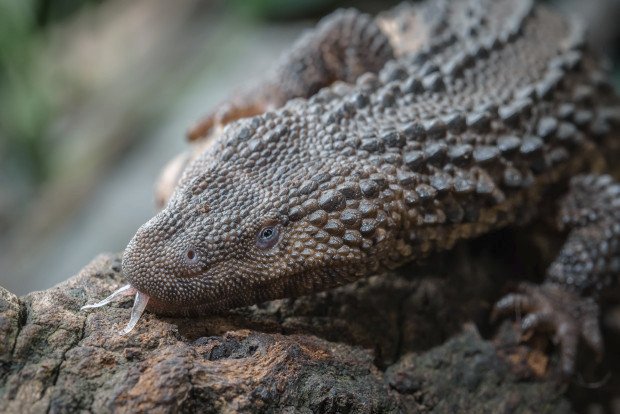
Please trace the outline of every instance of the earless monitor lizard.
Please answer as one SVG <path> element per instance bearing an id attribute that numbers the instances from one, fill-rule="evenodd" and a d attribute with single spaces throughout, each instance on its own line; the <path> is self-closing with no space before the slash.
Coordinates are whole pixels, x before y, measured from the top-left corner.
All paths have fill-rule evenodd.
<path id="1" fill-rule="evenodd" d="M 510 314 L 516 306 L 524 312 L 523 329 L 553 328 L 561 346 L 561 371 L 571 375 L 580 339 L 601 354 L 603 345 L 598 323 L 600 293 L 614 284 L 620 267 L 620 185 L 603 173 L 620 124 L 620 107 L 603 65 L 586 49 L 582 27 L 531 1 L 497 0 L 469 0 L 456 2 L 436 1 L 400 6 L 375 18 L 353 10 L 336 11 L 303 36 L 261 83 L 221 105 L 190 132 L 190 138 L 208 143 L 185 167 L 164 209 L 140 228 L 123 253 L 122 267 L 129 284 L 95 307 L 123 294 L 137 294 L 128 332 L 146 308 L 160 314 L 195 315 L 329 289 L 420 258 L 501 227 L 526 223 L 548 206 L 557 204 L 558 223 L 567 230 L 568 238 L 541 285 L 527 284 L 496 302 L 495 314 Z"/>

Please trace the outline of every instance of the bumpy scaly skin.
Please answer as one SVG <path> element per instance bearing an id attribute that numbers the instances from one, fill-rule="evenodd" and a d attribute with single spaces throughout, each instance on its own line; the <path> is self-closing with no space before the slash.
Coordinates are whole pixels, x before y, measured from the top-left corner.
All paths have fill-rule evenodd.
<path id="1" fill-rule="evenodd" d="M 276 72 L 286 80 L 279 86 L 269 80 L 253 101 L 231 101 L 237 115 L 209 117 L 196 137 L 220 123 L 258 111 L 262 114 L 228 124 L 214 142 L 187 167 L 167 207 L 139 230 L 124 254 L 123 269 L 131 284 L 151 297 L 150 308 L 160 313 L 195 314 L 327 289 L 453 246 L 454 242 L 531 218 L 549 191 L 567 184 L 571 176 L 594 167 L 601 148 L 620 119 L 616 99 L 596 61 L 584 50 L 581 30 L 545 8 L 526 2 L 482 0 L 426 3 L 417 7 L 404 6 L 375 20 L 352 11 L 341 12 L 303 39 Z M 582 177 L 573 182 L 574 192 L 563 204 L 563 223 L 573 228 L 566 246 L 549 271 L 547 290 L 561 292 L 554 296 L 543 289 L 507 297 L 497 305 L 500 313 L 520 303 L 551 325 L 561 326 L 549 316 L 570 314 L 567 302 L 610 285 L 618 266 L 619 255 L 616 205 L 618 186 L 602 178 L 605 196 L 591 191 L 596 178 Z M 276 245 L 266 248 L 258 240 L 260 230 L 269 227 L 279 234 Z M 368 44 L 381 51 L 366 60 Z M 353 41 L 341 33 L 367 33 Z M 339 82 L 313 93 L 338 78 L 349 82 Z M 284 107 L 262 113 L 265 106 Z"/>

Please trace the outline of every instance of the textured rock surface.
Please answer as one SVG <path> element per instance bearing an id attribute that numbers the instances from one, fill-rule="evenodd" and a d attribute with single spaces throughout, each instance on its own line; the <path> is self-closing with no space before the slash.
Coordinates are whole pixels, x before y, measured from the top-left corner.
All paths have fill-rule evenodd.
<path id="1" fill-rule="evenodd" d="M 148 313 L 128 337 L 117 334 L 129 318 L 130 299 L 90 313 L 78 311 L 83 304 L 101 298 L 123 283 L 117 255 L 102 255 L 89 264 L 79 275 L 52 289 L 18 298 L 3 289 L 0 293 L 0 407 L 9 412 L 123 411 L 198 412 L 329 412 L 483 412 L 568 412 L 570 407 L 565 388 L 557 384 L 552 367 L 535 340 L 519 346 L 510 322 L 498 328 L 487 326 L 488 308 L 506 280 L 492 275 L 506 258 L 514 243 L 506 232 L 458 249 L 448 255 L 434 257 L 426 267 L 408 268 L 314 296 L 273 302 L 200 319 L 162 318 Z M 483 339 L 472 321 L 495 336 L 492 340 Z"/>

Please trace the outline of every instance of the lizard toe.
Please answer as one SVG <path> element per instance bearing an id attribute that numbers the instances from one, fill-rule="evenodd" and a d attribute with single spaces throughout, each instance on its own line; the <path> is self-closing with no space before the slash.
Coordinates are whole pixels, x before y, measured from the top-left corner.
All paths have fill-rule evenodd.
<path id="1" fill-rule="evenodd" d="M 523 312 L 528 312 L 533 309 L 533 303 L 530 297 L 521 293 L 510 293 L 503 297 L 495 303 L 492 311 L 491 318 L 494 321 L 502 317 L 509 316 L 514 312 L 518 319 Z"/>

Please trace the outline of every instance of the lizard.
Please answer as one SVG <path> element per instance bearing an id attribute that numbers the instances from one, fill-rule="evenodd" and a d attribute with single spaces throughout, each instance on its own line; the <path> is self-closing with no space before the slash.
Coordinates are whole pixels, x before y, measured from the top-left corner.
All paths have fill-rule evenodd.
<path id="1" fill-rule="evenodd" d="M 326 290 L 451 248 L 457 241 L 469 239 L 506 226 L 526 224 L 551 205 L 557 206 L 557 222 L 567 233 L 565 244 L 549 267 L 542 285 L 525 284 L 497 301 L 493 314 L 504 317 L 518 307 L 524 312 L 523 330 L 553 330 L 560 345 L 561 371 L 569 377 L 573 371 L 579 343 L 583 341 L 601 356 L 604 350 L 598 320 L 602 293 L 616 283 L 620 262 L 620 184 L 604 173 L 620 121 L 620 103 L 607 78 L 607 68 L 587 49 L 582 25 L 532 1 L 492 0 L 428 1 L 413 5 L 405 3 L 375 17 L 350 9 L 337 11 L 301 37 L 258 85 L 218 106 L 189 132 L 190 139 L 201 143 L 201 149 L 177 165 L 179 176 L 164 208 L 138 230 L 123 253 L 122 268 L 129 284 L 90 308 L 100 306 L 123 294 L 136 294 L 132 317 L 125 331 L 132 330 L 145 308 L 162 315 L 199 315 L 276 299 Z"/>

